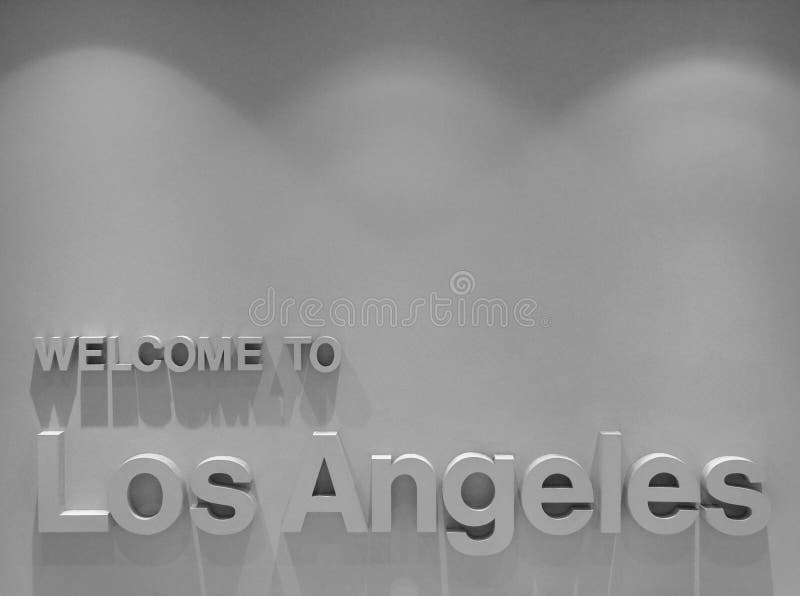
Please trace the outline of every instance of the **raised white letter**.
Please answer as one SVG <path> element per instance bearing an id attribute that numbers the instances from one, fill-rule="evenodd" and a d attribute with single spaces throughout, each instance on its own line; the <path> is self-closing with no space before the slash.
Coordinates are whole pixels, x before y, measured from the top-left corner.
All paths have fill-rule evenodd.
<path id="1" fill-rule="evenodd" d="M 696 508 L 699 501 L 699 484 L 684 462 L 678 458 L 668 454 L 656 453 L 639 458 L 631 467 L 628 476 L 626 495 L 627 506 L 632 516 L 643 529 L 658 534 L 677 534 L 691 527 L 697 518 L 698 512 Z M 656 513 L 651 510 L 651 504 L 667 504 L 671 506 L 670 511 L 663 513 Z M 661 476 L 666 482 L 659 482 Z"/>
<path id="2" fill-rule="evenodd" d="M 237 337 L 236 341 L 237 361 L 237 369 L 243 371 L 259 371 L 263 370 L 263 364 L 261 358 L 261 353 L 263 342 L 263 337 Z M 256 362 L 249 362 L 248 359 L 256 359 Z"/>
<path id="3" fill-rule="evenodd" d="M 187 336 L 179 335 L 169 340 L 166 345 L 164 351 L 164 359 L 168 368 L 173 372 L 180 373 L 190 370 L 194 365 L 197 355 L 195 344 L 193 340 Z M 176 363 L 174 359 L 174 348 L 179 345 L 185 346 L 187 354 L 186 361 L 182 364 Z"/>
<path id="4" fill-rule="evenodd" d="M 309 336 L 288 336 L 283 339 L 284 344 L 292 346 L 293 369 L 296 371 L 302 370 L 302 345 L 310 344 L 313 339 Z"/>
<path id="5" fill-rule="evenodd" d="M 491 534 L 485 537 L 472 537 L 467 529 L 449 530 L 445 533 L 449 543 L 456 550 L 467 555 L 489 555 L 501 552 L 510 544 L 514 533 L 514 498 L 515 488 L 514 457 L 510 455 L 495 455 L 493 459 L 481 453 L 464 453 L 454 458 L 447 467 L 442 482 L 442 495 L 445 508 L 455 522 L 465 527 L 474 529 L 491 525 Z M 473 474 L 483 474 L 489 477 L 494 487 L 494 498 L 485 508 L 473 508 L 466 503 L 462 495 L 462 486 L 465 480 Z"/>
<path id="6" fill-rule="evenodd" d="M 156 336 L 150 335 L 139 337 L 134 346 L 132 357 L 133 366 L 138 370 L 144 372 L 152 372 L 158 369 L 162 362 L 157 353 L 150 365 L 143 362 L 141 355 L 141 350 L 144 345 L 150 345 L 155 352 L 163 349 L 163 345 L 160 339 Z"/>
<path id="7" fill-rule="evenodd" d="M 298 477 L 294 492 L 289 502 L 283 521 L 282 530 L 286 532 L 301 532 L 307 512 L 328 512 L 341 514 L 348 532 L 366 532 L 367 529 L 362 507 L 360 503 L 349 466 L 337 432 L 314 432 L 312 439 L 298 471 Z M 319 494 L 315 495 L 314 491 L 323 463 L 327 466 L 333 486 L 334 495 Z"/>
<path id="8" fill-rule="evenodd" d="M 65 435 L 64 431 L 44 431 L 37 435 L 38 479 L 38 527 L 40 532 L 51 533 L 82 532 L 105 532 L 109 531 L 108 510 L 65 510 L 66 468 L 64 445 Z"/>
<path id="9" fill-rule="evenodd" d="M 210 534 L 221 535 L 235 534 L 245 529 L 252 521 L 256 512 L 256 504 L 254 498 L 247 490 L 252 480 L 252 474 L 247 463 L 236 457 L 219 456 L 206 459 L 198 465 L 191 475 L 190 485 L 199 502 L 190 507 L 190 515 L 195 525 L 200 529 Z M 229 517 L 220 517 L 209 511 L 209 504 L 219 504 L 233 509 L 233 515 Z M 229 484 L 218 483 L 211 477 L 215 475 L 224 475 L 230 478 Z"/>
<path id="10" fill-rule="evenodd" d="M 151 535 L 159 533 L 170 527 L 179 517 L 183 508 L 185 492 L 179 469 L 173 461 L 163 455 L 146 453 L 137 455 L 125 461 L 112 477 L 109 487 L 109 509 L 112 517 L 121 527 L 132 533 L 142 535 Z M 141 516 L 133 510 L 129 497 L 130 483 L 137 475 L 150 474 L 160 483 L 162 494 L 162 503 L 158 512 L 148 517 Z"/>
<path id="11" fill-rule="evenodd" d="M 771 504 L 765 495 L 761 492 L 764 479 L 764 472 L 761 466 L 750 460 L 740 457 L 729 456 L 713 459 L 703 469 L 703 485 L 711 499 L 711 503 L 702 505 L 702 517 L 713 527 L 722 533 L 734 536 L 744 536 L 754 534 L 767 526 L 771 512 Z M 724 509 L 724 504 L 746 509 L 741 516 L 729 516 Z M 737 476 L 745 481 L 741 484 L 734 484 Z"/>
<path id="12" fill-rule="evenodd" d="M 404 454 L 392 461 L 392 455 L 372 455 L 371 502 L 371 528 L 373 532 L 389 532 L 391 528 L 391 490 L 394 480 L 400 476 L 406 475 L 414 480 L 416 486 L 417 532 L 435 532 L 437 524 L 437 481 L 433 466 L 426 458 L 415 454 Z"/>
<path id="13" fill-rule="evenodd" d="M 311 363 L 315 370 L 322 373 L 329 373 L 335 371 L 340 365 L 342 356 L 340 343 L 335 338 L 328 336 L 320 336 L 311 345 L 309 351 L 309 358 Z M 318 354 L 320 347 L 328 345 L 332 352 L 331 362 L 324 366 L 320 361 Z"/>
<path id="14" fill-rule="evenodd" d="M 64 371 L 68 369 L 74 350 L 76 336 L 66 338 L 58 337 L 52 337 L 47 340 L 42 337 L 35 337 L 34 342 L 41 367 L 45 371 L 50 371 L 52 366 L 53 358 L 55 356 L 59 370 Z"/>
<path id="15" fill-rule="evenodd" d="M 80 336 L 78 339 L 78 369 L 81 371 L 100 371 L 104 370 L 104 350 L 105 336 Z M 99 360 L 99 362 L 89 362 L 90 359 Z"/>
<path id="16" fill-rule="evenodd" d="M 593 489 L 588 475 L 577 461 L 562 455 L 545 455 L 532 462 L 526 471 L 521 490 L 521 501 L 524 512 L 532 525 L 543 532 L 552 535 L 567 535 L 577 532 L 587 524 L 593 513 L 591 506 L 594 499 Z M 567 505 L 567 513 L 556 516 L 545 511 L 544 506 L 550 504 Z M 568 486 L 545 486 L 548 480 L 561 476 L 565 476 Z"/>
<path id="17" fill-rule="evenodd" d="M 206 370 L 206 362 L 208 365 L 208 370 L 213 371 L 218 371 L 221 363 L 224 371 L 231 371 L 231 356 L 232 342 L 230 337 L 216 338 L 212 339 L 208 337 L 199 337 L 197 344 L 197 358 L 198 369 L 202 371 Z"/>
<path id="18" fill-rule="evenodd" d="M 622 472 L 622 435 L 619 431 L 599 432 L 598 439 L 598 453 L 599 463 L 598 468 L 600 483 L 599 505 L 600 515 L 600 529 L 601 533 L 617 534 L 621 532 Z"/>
<path id="19" fill-rule="evenodd" d="M 133 366 L 129 363 L 118 363 L 118 336 L 112 336 L 107 339 L 106 345 L 108 352 L 108 369 L 113 372 L 118 371 L 122 372 L 131 370 Z"/>

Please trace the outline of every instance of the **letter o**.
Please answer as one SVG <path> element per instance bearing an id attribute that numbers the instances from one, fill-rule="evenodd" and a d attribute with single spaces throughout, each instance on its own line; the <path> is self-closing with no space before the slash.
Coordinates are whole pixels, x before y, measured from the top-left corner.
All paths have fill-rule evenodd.
<path id="1" fill-rule="evenodd" d="M 335 338 L 328 336 L 320 336 L 311 344 L 309 352 L 309 358 L 314 369 L 322 373 L 329 373 L 334 371 L 340 366 L 341 360 L 341 345 Z M 323 365 L 318 358 L 318 351 L 321 346 L 326 344 L 330 346 L 333 353 L 332 361 L 327 365 Z"/>
<path id="2" fill-rule="evenodd" d="M 170 527 L 179 517 L 183 508 L 185 497 L 185 491 L 179 468 L 171 459 L 158 454 L 147 453 L 137 455 L 123 462 L 112 478 L 108 492 L 109 512 L 118 525 L 129 532 L 140 535 L 151 535 L 159 533 Z M 129 498 L 130 483 L 137 475 L 149 474 L 155 477 L 161 486 L 163 497 L 160 510 L 154 516 L 146 517 L 138 515 L 132 508 Z"/>
<path id="3" fill-rule="evenodd" d="M 169 370 L 180 373 L 190 370 L 195 364 L 197 354 L 195 342 L 188 336 L 179 335 L 174 337 L 167 342 L 164 349 L 164 359 Z M 184 345 L 187 351 L 187 358 L 185 364 L 177 364 L 173 358 L 173 350 L 178 345 Z"/>

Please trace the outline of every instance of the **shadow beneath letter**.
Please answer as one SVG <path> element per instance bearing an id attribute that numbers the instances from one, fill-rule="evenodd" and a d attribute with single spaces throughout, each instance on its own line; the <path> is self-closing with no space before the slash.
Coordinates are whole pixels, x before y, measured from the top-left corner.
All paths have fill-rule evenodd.
<path id="1" fill-rule="evenodd" d="M 44 428 L 50 426 L 53 410 L 55 411 L 58 426 L 67 427 L 77 392 L 77 372 L 76 367 L 70 366 L 67 371 L 61 371 L 56 368 L 44 372 L 38 359 L 34 353 L 31 375 L 30 393 L 40 425 Z"/>

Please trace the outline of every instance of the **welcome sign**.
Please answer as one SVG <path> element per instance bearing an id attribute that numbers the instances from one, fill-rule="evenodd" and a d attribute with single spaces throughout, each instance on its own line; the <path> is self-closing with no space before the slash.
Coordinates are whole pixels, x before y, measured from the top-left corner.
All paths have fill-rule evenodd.
<path id="1" fill-rule="evenodd" d="M 445 533 L 450 546 L 464 555 L 493 555 L 506 549 L 514 537 L 516 495 L 528 521 L 545 534 L 566 535 L 580 531 L 596 512 L 602 533 L 620 533 L 623 499 L 632 518 L 646 531 L 664 535 L 682 533 L 701 518 L 716 531 L 733 536 L 749 536 L 766 528 L 772 507 L 763 489 L 764 471 L 759 464 L 743 456 L 718 456 L 696 471 L 676 456 L 658 452 L 641 455 L 623 475 L 621 432 L 599 432 L 597 484 L 577 461 L 564 454 L 545 454 L 530 462 L 518 484 L 514 454 L 461 453 L 452 458 L 439 480 L 431 462 L 422 453 L 373 454 L 371 460 L 369 517 L 360 502 L 346 454 L 337 431 L 313 432 L 297 473 L 291 499 L 283 515 L 282 532 L 301 532 L 308 512 L 340 515 L 349 533 L 391 531 L 391 487 L 398 477 L 409 476 L 416 486 L 417 532 L 437 532 L 438 498 L 452 522 Z M 247 461 L 225 454 L 204 459 L 191 471 L 182 471 L 166 454 L 142 453 L 121 462 L 107 488 L 108 510 L 69 509 L 64 501 L 66 487 L 64 431 L 44 431 L 38 435 L 38 523 L 40 532 L 108 532 L 111 520 L 132 534 L 150 535 L 163 532 L 179 519 L 187 499 L 193 524 L 208 534 L 229 535 L 243 531 L 253 521 L 257 506 L 250 489 L 257 482 Z M 139 371 L 147 375 L 163 365 L 177 375 L 194 369 L 205 371 L 262 371 L 263 336 L 193 338 L 182 334 L 163 341 L 152 334 L 137 338 L 128 361 L 120 361 L 117 336 L 34 337 L 35 352 L 43 372 L 77 366 L 78 371 Z M 293 368 L 299 372 L 307 365 L 326 375 L 340 368 L 343 346 L 332 336 L 287 336 L 283 341 L 292 353 Z M 146 473 L 158 480 L 163 496 L 159 510 L 148 516 L 136 511 L 129 496 L 132 480 Z M 495 494 L 487 504 L 473 507 L 463 496 L 464 483 L 472 475 L 483 475 L 490 480 Z M 318 489 L 321 474 L 329 475 L 330 488 L 325 492 Z M 214 508 L 224 507 L 225 514 L 214 513 Z"/>
<path id="2" fill-rule="evenodd" d="M 800 1 L 397 1 L 0 0 L 0 404 L 0 596 L 797 596 L 800 579 L 800 475 L 796 471 L 800 440 L 800 233 Z"/>

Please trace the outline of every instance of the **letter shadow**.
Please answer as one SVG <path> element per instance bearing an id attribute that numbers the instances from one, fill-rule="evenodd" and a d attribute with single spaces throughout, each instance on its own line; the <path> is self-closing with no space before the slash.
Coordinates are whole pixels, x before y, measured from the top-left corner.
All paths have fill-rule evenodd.
<path id="1" fill-rule="evenodd" d="M 258 394 L 263 380 L 274 376 L 274 366 L 267 350 L 263 350 L 263 371 L 241 371 L 237 370 L 225 371 L 200 371 L 195 368 L 183 373 L 168 372 L 168 380 L 170 384 L 176 419 L 185 427 L 195 428 L 208 424 L 234 426 L 248 426 L 252 419 L 257 425 L 280 424 L 281 414 L 276 408 L 260 402 L 273 401 L 272 397 Z"/>
<path id="2" fill-rule="evenodd" d="M 224 424 L 230 426 L 249 424 L 256 395 L 262 376 L 261 371 L 199 371 L 194 369 L 183 373 L 175 373 L 170 371 L 168 375 L 171 386 L 176 419 L 182 425 L 189 428 L 195 428 L 211 423 L 215 425 Z"/>
<path id="3" fill-rule="evenodd" d="M 87 427 L 98 426 L 107 426 L 109 421 L 108 376 L 107 371 L 78 371 L 78 381 L 80 397 L 81 426 Z"/>
<path id="4" fill-rule="evenodd" d="M 279 593 L 311 595 L 328 594 L 334 595 L 365 594 L 367 564 L 369 534 L 353 534 L 347 533 L 340 515 L 335 513 L 310 513 L 306 517 L 302 532 L 282 534 L 279 543 L 271 594 Z"/>
<path id="5" fill-rule="evenodd" d="M 119 574 L 124 573 L 129 586 L 142 586 L 140 593 L 152 593 L 160 596 L 161 592 L 157 590 L 150 591 L 156 586 L 169 586 L 169 596 L 194 596 L 201 593 L 200 577 L 198 555 L 192 540 L 192 526 L 188 513 L 188 508 L 184 508 L 181 515 L 172 526 L 163 532 L 152 536 L 134 535 L 115 525 L 111 529 L 118 554 L 117 565 L 113 567 L 117 576 L 113 585 L 122 594 L 129 594 L 128 590 L 116 587 L 120 582 Z M 98 592 L 110 596 L 108 592 Z"/>
<path id="6" fill-rule="evenodd" d="M 439 506 L 440 546 L 441 560 L 445 570 L 442 581 L 446 581 L 449 593 L 467 596 L 475 596 L 493 593 L 513 593 L 513 583 L 518 582 L 519 542 L 514 538 L 509 546 L 501 552 L 494 555 L 478 556 L 464 555 L 451 547 L 446 535 L 447 531 L 463 531 L 468 529 L 454 520 L 445 509 L 440 499 Z M 462 488 L 462 493 L 466 502 L 473 507 L 482 507 L 491 503 L 495 488 L 488 479 L 486 481 L 468 482 Z M 491 527 L 475 529 L 479 533 L 491 532 Z M 442 495 L 440 479 L 437 493 Z M 515 511 L 520 509 L 515 502 Z M 515 528 L 518 521 L 515 518 Z M 443 593 L 446 586 L 442 586 Z"/>
<path id="7" fill-rule="evenodd" d="M 139 410 L 136 377 L 136 372 L 132 370 L 128 371 L 123 371 L 109 372 L 111 379 L 111 393 L 112 423 L 114 427 L 137 426 L 139 422 Z"/>
<path id="8" fill-rule="evenodd" d="M 301 396 L 303 392 L 302 380 L 294 369 L 290 346 L 281 345 L 278 361 L 275 366 L 266 399 L 258 401 L 254 406 L 254 412 L 257 418 L 276 424 L 285 425 L 290 421 L 297 401 Z"/>
<path id="9" fill-rule="evenodd" d="M 555 596 L 593 596 L 608 593 L 610 572 L 613 563 L 614 535 L 601 535 L 597 518 L 590 520 L 586 527 L 572 535 L 560 536 L 545 534 L 531 525 L 522 511 L 518 509 L 515 541 L 518 545 L 519 579 L 512 584 L 516 590 L 523 589 L 523 593 L 551 594 Z"/>
<path id="10" fill-rule="evenodd" d="M 404 476 L 396 479 L 392 486 L 392 530 L 388 533 L 370 533 L 368 544 L 368 563 L 366 575 L 366 594 L 373 596 L 395 596 L 405 594 L 413 594 L 417 596 L 435 596 L 442 593 L 439 549 L 440 545 L 440 537 L 437 532 L 425 533 L 417 533 L 416 528 L 417 511 L 416 504 L 416 487 L 412 479 Z"/>
<path id="11" fill-rule="evenodd" d="M 170 390 L 166 368 L 163 364 L 156 371 L 148 372 L 134 371 L 134 375 L 138 406 L 138 414 L 141 421 L 147 426 L 158 427 L 166 426 L 172 418 L 172 408 Z"/>
<path id="12" fill-rule="evenodd" d="M 39 533 L 38 528 L 38 515 L 34 514 L 34 522 L 32 530 L 32 591 L 34 596 L 61 596 L 62 594 L 107 593 L 107 587 L 113 584 L 112 574 L 114 558 L 114 546 L 110 533 Z"/>
<path id="13" fill-rule="evenodd" d="M 459 529 L 448 520 L 440 539 L 446 573 L 445 575 L 449 593 L 467 596 L 481 596 L 491 593 L 513 593 L 517 591 L 513 588 L 521 580 L 518 573 L 519 553 L 518 555 L 519 543 L 516 539 L 503 551 L 495 555 L 479 556 L 471 556 L 462 554 L 451 547 L 446 536 L 447 530 Z"/>
<path id="14" fill-rule="evenodd" d="M 228 536 L 210 535 L 194 527 L 194 531 L 204 589 L 203 594 L 240 594 L 239 586 L 258 586 L 260 591 L 271 582 L 272 566 L 264 564 L 265 561 L 273 562 L 274 558 L 262 512 L 262 507 L 258 506 L 252 523 L 244 531 Z"/>
<path id="15" fill-rule="evenodd" d="M 337 404 L 337 416 L 340 421 L 352 427 L 360 427 L 366 425 L 371 417 L 371 406 L 364 389 L 359 379 L 354 363 L 344 353 L 339 370 L 338 387 L 339 398 Z"/>
<path id="16" fill-rule="evenodd" d="M 306 398 L 301 401 L 301 415 L 308 424 L 314 426 L 324 426 L 332 420 L 336 405 L 339 378 L 341 369 L 345 364 L 343 359 L 340 365 L 334 372 L 322 373 L 316 370 L 310 363 L 308 356 L 308 346 L 302 346 L 303 356 L 303 370 L 298 372 L 302 377 L 303 394 Z"/>
<path id="17" fill-rule="evenodd" d="M 641 594 L 693 594 L 696 562 L 695 539 L 696 525 L 679 534 L 665 536 L 653 534 L 643 529 L 628 515 L 622 517 L 622 533 L 617 539 L 616 551 L 611 573 L 611 593 L 621 596 L 637 596 Z"/>
<path id="18" fill-rule="evenodd" d="M 751 536 L 730 536 L 722 534 L 706 524 L 700 526 L 698 567 L 700 593 L 704 596 L 772 596 L 774 592 L 771 570 L 768 530 L 763 530 Z"/>
<path id="19" fill-rule="evenodd" d="M 30 393 L 39 422 L 41 427 L 47 428 L 51 423 L 54 410 L 58 427 L 67 427 L 77 393 L 77 368 L 71 364 L 67 371 L 59 371 L 55 365 L 50 371 L 44 371 L 35 353 L 34 352 L 31 376 Z"/>
<path id="20" fill-rule="evenodd" d="M 339 421 L 350 426 L 363 426 L 370 419 L 370 405 L 352 363 L 345 353 L 338 369 L 329 373 L 322 373 L 313 368 L 307 360 L 307 346 L 303 346 L 304 352 L 303 360 L 305 368 L 297 374 L 302 380 L 303 397 L 300 407 L 301 416 L 310 426 L 323 426 L 329 424 L 336 412 Z"/>
<path id="21" fill-rule="evenodd" d="M 191 522 L 188 515 L 188 510 L 185 506 L 180 516 L 173 525 L 164 531 L 151 536 L 142 536 L 128 532 L 115 524 L 111 528 L 111 534 L 120 553 L 130 562 L 140 565 L 150 566 L 163 565 L 175 562 L 186 554 L 187 546 L 191 544 Z"/>

